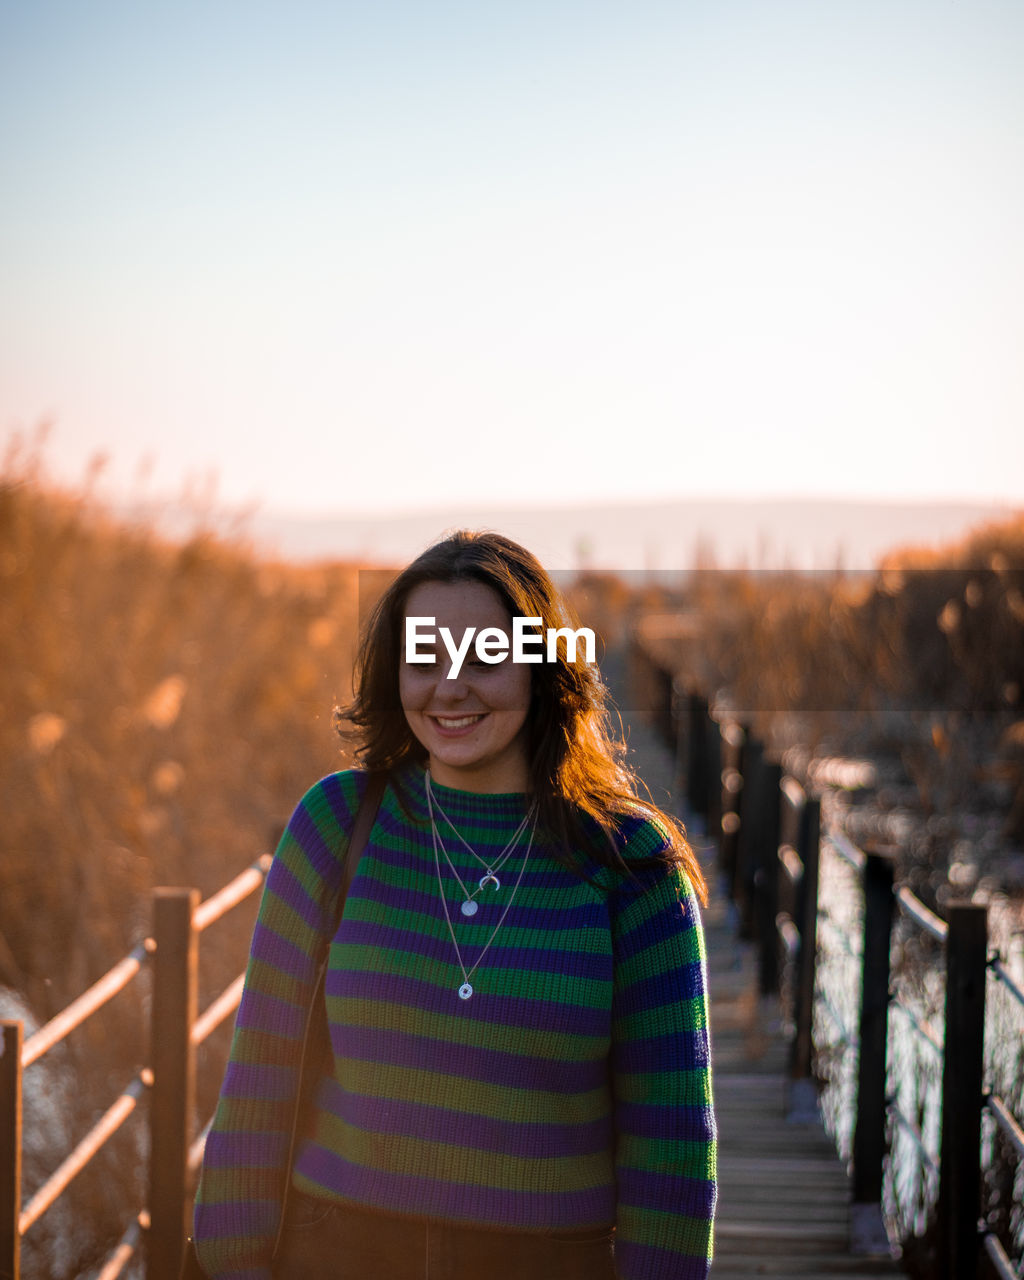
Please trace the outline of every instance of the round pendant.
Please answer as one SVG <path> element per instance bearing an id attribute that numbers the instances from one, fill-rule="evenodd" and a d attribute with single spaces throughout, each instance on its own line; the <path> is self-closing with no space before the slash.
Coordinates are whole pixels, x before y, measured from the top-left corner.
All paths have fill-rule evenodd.
<path id="1" fill-rule="evenodd" d="M 482 891 L 489 883 L 493 885 L 496 891 L 500 889 L 500 882 L 496 876 L 491 872 L 488 872 L 479 882 L 479 886 Z"/>
<path id="2" fill-rule="evenodd" d="M 461 913 L 467 917 L 471 917 L 477 913 L 478 905 L 475 901 L 468 899 L 461 904 Z"/>
<path id="3" fill-rule="evenodd" d="M 473 995 L 473 988 L 469 982 L 465 982 L 459 989 L 458 993 L 461 999 L 467 1000 Z"/>

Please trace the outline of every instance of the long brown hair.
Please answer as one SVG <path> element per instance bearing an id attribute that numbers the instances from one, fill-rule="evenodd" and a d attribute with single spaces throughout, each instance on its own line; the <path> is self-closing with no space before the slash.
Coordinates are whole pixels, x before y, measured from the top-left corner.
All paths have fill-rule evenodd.
<path id="1" fill-rule="evenodd" d="M 639 810 L 663 825 L 669 842 L 664 859 L 682 864 L 702 901 L 706 902 L 706 884 L 681 822 L 639 795 L 637 778 L 625 763 L 625 743 L 613 727 L 607 703 L 607 691 L 596 668 L 578 650 L 571 661 L 566 644 L 558 644 L 557 660 L 531 665 L 532 699 L 526 725 L 526 753 L 530 789 L 538 805 L 538 820 L 553 836 L 565 864 L 580 869 L 572 850 L 582 847 L 597 864 L 625 869 L 614 839 L 616 817 Z M 377 602 L 362 635 L 355 663 L 355 697 L 350 706 L 335 711 L 340 733 L 358 739 L 357 758 L 369 771 L 392 770 L 410 760 L 425 762 L 427 753 L 408 726 L 400 701 L 399 681 L 406 602 L 413 589 L 427 582 L 478 581 L 495 591 L 512 617 L 540 617 L 543 630 L 577 626 L 568 605 L 533 554 L 497 532 L 459 530 L 427 549 L 394 579 Z"/>

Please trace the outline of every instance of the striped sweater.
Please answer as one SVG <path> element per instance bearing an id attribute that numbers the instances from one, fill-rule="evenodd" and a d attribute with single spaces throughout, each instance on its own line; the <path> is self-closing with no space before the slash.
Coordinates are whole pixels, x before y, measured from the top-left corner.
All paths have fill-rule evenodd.
<path id="1" fill-rule="evenodd" d="M 468 918 L 458 910 L 465 893 L 431 839 L 422 768 L 409 765 L 387 789 L 331 946 L 326 985 L 327 1018 L 334 1060 L 316 1095 L 315 1128 L 296 1154 L 293 1182 L 303 1192 L 368 1209 L 515 1231 L 549 1232 L 616 1224 L 616 1269 L 623 1280 L 696 1280 L 709 1272 L 716 1186 L 704 943 L 696 899 L 684 872 L 642 862 L 664 847 L 665 831 L 638 806 L 618 821 L 625 862 L 641 862 L 630 878 L 599 867 L 588 881 L 556 862 L 539 834 L 525 863 L 523 839 Z M 199 1258 L 213 1280 L 269 1280 L 305 1014 L 315 977 L 316 939 L 333 926 L 332 895 L 366 774 L 348 770 L 320 780 L 300 802 L 279 845 L 265 885 L 222 1092 L 207 1144 L 193 1222 Z M 435 800 L 484 861 L 498 855 L 524 814 L 524 795 L 479 795 L 433 784 Z M 438 817 L 444 847 L 467 888 L 475 889 L 482 867 Z M 442 884 L 464 967 L 472 970 L 473 997 L 457 994 L 464 979 L 440 896 Z M 505 922 L 493 932 L 518 881 Z"/>

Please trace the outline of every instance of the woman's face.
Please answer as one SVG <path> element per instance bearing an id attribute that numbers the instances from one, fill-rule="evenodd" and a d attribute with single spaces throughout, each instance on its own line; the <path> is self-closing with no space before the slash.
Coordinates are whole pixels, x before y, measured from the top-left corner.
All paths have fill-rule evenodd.
<path id="1" fill-rule="evenodd" d="M 430 581 L 417 586 L 406 600 L 405 617 L 434 618 L 433 627 L 419 624 L 420 635 L 429 630 L 436 638 L 432 645 L 419 641 L 418 652 L 434 654 L 433 665 L 406 661 L 404 642 L 406 628 L 403 618 L 403 656 L 399 676 L 400 699 L 409 728 L 428 753 L 431 776 L 442 785 L 477 792 L 524 792 L 529 784 L 524 734 L 531 698 L 530 667 L 507 657 L 494 664 L 481 661 L 475 653 L 475 637 L 483 628 L 496 627 L 511 637 L 512 619 L 498 594 L 484 583 Z M 454 645 L 461 646 L 467 628 L 477 629 L 456 678 L 447 678 L 454 665 L 440 633 L 442 627 L 448 628 Z"/>

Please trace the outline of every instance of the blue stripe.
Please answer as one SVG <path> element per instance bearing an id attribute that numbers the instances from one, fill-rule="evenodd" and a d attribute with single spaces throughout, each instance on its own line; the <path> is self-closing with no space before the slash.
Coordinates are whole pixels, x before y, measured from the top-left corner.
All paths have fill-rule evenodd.
<path id="1" fill-rule="evenodd" d="M 664 1138 L 703 1141 L 709 1136 L 709 1120 L 710 1102 L 698 1101 L 691 1104 L 677 1103 L 667 1115 L 664 1103 L 619 1103 L 616 1112 L 617 1125 L 620 1132 L 632 1136 L 659 1140 Z M 706 1085 L 706 1077 L 701 1073 L 695 1083 L 700 1086 L 692 1091 L 697 1095 Z M 681 1079 L 679 1093 L 687 1092 L 685 1085 Z"/>
<path id="2" fill-rule="evenodd" d="M 371 1208 L 383 1205 L 398 1207 L 403 1214 L 433 1217 L 467 1224 L 492 1225 L 531 1230 L 554 1230 L 615 1221 L 614 1186 L 610 1183 L 575 1191 L 528 1192 L 484 1187 L 415 1175 L 362 1168 L 310 1141 L 303 1146 L 296 1161 L 296 1174 L 322 1188 L 326 1197 L 347 1199 Z"/>
<path id="3" fill-rule="evenodd" d="M 270 929 L 258 919 L 254 929 L 252 946 L 253 954 L 261 963 L 265 964 L 300 983 L 309 983 L 315 968 L 313 958 L 304 949 Z"/>
<path id="4" fill-rule="evenodd" d="M 286 1039 L 298 1040 L 303 1036 L 306 1020 L 306 1007 L 248 988 L 244 991 L 236 1020 L 236 1029 L 250 1029 L 262 1035 L 270 1035 Z"/>
<path id="5" fill-rule="evenodd" d="M 587 1094 L 607 1084 L 607 1066 L 604 1058 L 575 1058 L 565 1061 L 549 1057 L 539 1057 L 426 1038 L 405 1031 L 368 1027 L 344 1027 L 338 1029 L 333 1039 L 337 1056 L 369 1063 L 392 1064 L 399 1067 L 435 1073 L 451 1083 L 445 1087 L 457 1088 L 459 1079 L 485 1082 L 506 1081 L 515 1089 L 561 1090 L 571 1081 L 573 1094 Z"/>
<path id="6" fill-rule="evenodd" d="M 543 973 L 571 974 L 577 979 L 611 984 L 613 976 L 612 956 L 605 952 L 590 953 L 579 949 L 578 938 L 566 937 L 564 947 L 529 947 L 503 943 L 502 936 L 508 928 L 520 928 L 517 910 L 512 909 L 487 953 L 488 962 L 500 956 L 500 967 Z M 455 960 L 455 953 L 443 919 L 435 922 L 435 934 L 375 921 L 356 920 L 346 917 L 336 936 L 337 945 L 397 951 L 427 959 Z M 464 924 L 453 907 L 452 920 L 464 962 L 468 968 L 474 964 L 493 933 L 498 920 L 488 911 L 480 923 Z"/>
<path id="7" fill-rule="evenodd" d="M 710 1061 L 710 1049 L 707 1033 L 703 1030 L 692 1030 L 655 1038 L 619 1043 L 614 1055 L 615 1071 L 620 1072 L 641 1074 L 706 1067 Z"/>
<path id="8" fill-rule="evenodd" d="M 560 1002 L 549 1002 L 505 995 L 493 995 L 487 991 L 487 962 L 475 974 L 474 983 L 477 990 L 472 1000 L 461 1002 L 456 992 L 462 978 L 453 963 L 451 969 L 452 980 L 450 989 L 411 976 L 377 973 L 373 975 L 373 999 L 383 1004 L 392 1004 L 432 1012 L 454 1012 L 461 1018 L 493 1024 L 513 1034 L 519 1029 L 534 1030 L 548 1028 L 573 1035 L 592 1038 L 607 1038 L 610 1030 L 610 1012 L 605 1008 L 568 1007 Z M 367 994 L 365 973 L 327 971 L 327 1000 L 334 998 L 366 999 Z"/>
<path id="9" fill-rule="evenodd" d="M 705 1255 L 696 1256 L 652 1245 L 642 1244 L 622 1235 L 620 1231 L 615 1248 L 616 1271 L 624 1277 L 669 1277 L 673 1280 L 708 1280 L 708 1261 Z"/>
<path id="10" fill-rule="evenodd" d="M 364 1132 L 410 1137 L 450 1145 L 457 1134 L 458 1145 L 469 1149 L 504 1153 L 514 1157 L 547 1159 L 568 1156 L 588 1156 L 609 1150 L 612 1139 L 610 1121 L 606 1116 L 586 1123 L 568 1122 L 559 1125 L 510 1122 L 454 1109 L 390 1098 L 383 1108 L 378 1098 L 350 1093 L 333 1080 L 324 1084 L 317 1096 L 318 1105 L 345 1123 Z"/>
<path id="11" fill-rule="evenodd" d="M 284 1161 L 290 1140 L 290 1130 L 283 1129 L 278 1131 L 261 1131 L 253 1134 L 242 1132 L 219 1132 L 213 1129 L 208 1135 L 204 1151 L 204 1167 L 215 1169 L 233 1168 L 242 1169 L 272 1169 L 280 1166 Z"/>
<path id="12" fill-rule="evenodd" d="M 296 1089 L 298 1072 L 295 1066 L 268 1065 L 237 1062 L 229 1062 L 226 1070 L 222 1087 L 222 1097 L 278 1101 L 294 1097 Z"/>
<path id="13" fill-rule="evenodd" d="M 626 1206 L 634 1206 L 644 1212 L 652 1211 L 702 1218 L 710 1217 L 716 1202 L 716 1181 L 639 1170 L 620 1166 L 618 1172 L 620 1213 Z"/>

